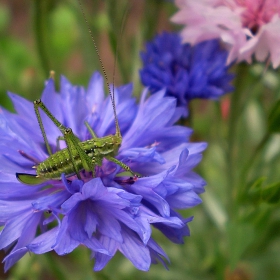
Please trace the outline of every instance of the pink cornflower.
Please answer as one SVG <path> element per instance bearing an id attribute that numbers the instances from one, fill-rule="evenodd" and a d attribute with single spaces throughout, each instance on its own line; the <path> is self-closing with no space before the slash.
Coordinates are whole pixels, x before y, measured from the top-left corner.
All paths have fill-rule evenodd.
<path id="1" fill-rule="evenodd" d="M 200 0 L 196 1 L 192 0 L 176 0 L 175 3 L 179 7 L 180 11 L 172 17 L 172 21 L 176 23 L 186 25 L 181 34 L 184 42 L 195 44 L 205 40 L 220 38 L 223 43 L 227 46 L 230 52 L 228 57 L 227 64 L 235 60 L 240 61 L 245 60 L 250 63 L 252 59 L 253 53 L 258 61 L 263 61 L 268 59 L 276 69 L 280 64 L 280 0 Z"/>

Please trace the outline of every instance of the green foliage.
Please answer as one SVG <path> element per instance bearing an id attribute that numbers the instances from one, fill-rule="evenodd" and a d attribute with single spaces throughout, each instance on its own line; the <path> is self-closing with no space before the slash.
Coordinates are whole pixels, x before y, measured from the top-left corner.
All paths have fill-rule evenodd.
<path id="1" fill-rule="evenodd" d="M 263 185 L 266 180 L 266 178 L 262 177 L 255 181 L 248 191 L 249 202 L 255 204 L 253 205 L 257 205 L 261 203 L 275 204 L 279 203 L 280 199 L 280 182 L 272 183 L 265 186 L 263 186 Z"/>
<path id="2" fill-rule="evenodd" d="M 280 100 L 277 100 L 274 105 L 269 114 L 268 119 L 268 131 L 271 133 L 279 133 L 280 131 Z"/>
<path id="3" fill-rule="evenodd" d="M 262 190 L 263 192 L 262 186 L 266 178 L 262 177 L 262 178 L 257 179 L 253 184 L 248 191 L 249 199 L 250 197 L 250 202 L 254 203 L 255 204 L 260 203 L 262 200 Z"/>
<path id="4" fill-rule="evenodd" d="M 263 202 L 266 202 L 270 204 L 274 204 L 279 203 L 280 197 L 280 182 L 275 182 L 277 183 L 270 184 L 266 186 L 260 190 L 260 197 Z"/>

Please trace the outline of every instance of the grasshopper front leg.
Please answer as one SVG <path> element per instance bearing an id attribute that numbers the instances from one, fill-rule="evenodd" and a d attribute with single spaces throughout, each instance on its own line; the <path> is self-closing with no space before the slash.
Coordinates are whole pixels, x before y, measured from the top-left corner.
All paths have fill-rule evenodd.
<path id="1" fill-rule="evenodd" d="M 48 152 L 50 156 L 52 153 L 48 140 L 46 134 L 41 117 L 39 110 L 39 107 L 43 110 L 50 119 L 59 127 L 61 125 L 62 127 L 62 124 L 56 119 L 55 118 L 45 106 L 41 100 L 42 99 L 38 99 L 33 102 L 34 106 L 34 108 L 38 123 L 44 140 Z"/>
<path id="2" fill-rule="evenodd" d="M 74 134 L 71 128 L 66 127 L 53 116 L 40 99 L 34 101 L 34 107 L 35 111 L 38 121 L 46 146 L 47 150 L 50 155 L 52 154 L 50 146 L 46 136 L 45 130 L 42 121 L 39 111 L 40 107 L 44 112 L 53 122 L 59 129 L 62 132 L 63 136 L 59 136 L 57 140 L 58 141 L 63 139 L 66 143 L 67 149 L 69 153 L 70 159 L 73 166 L 75 172 L 78 178 L 81 179 L 77 165 L 75 161 L 74 154 L 78 153 L 82 163 L 84 169 L 88 171 L 93 171 L 94 167 L 91 160 L 88 156 L 79 145 L 80 141 L 78 137 Z"/>

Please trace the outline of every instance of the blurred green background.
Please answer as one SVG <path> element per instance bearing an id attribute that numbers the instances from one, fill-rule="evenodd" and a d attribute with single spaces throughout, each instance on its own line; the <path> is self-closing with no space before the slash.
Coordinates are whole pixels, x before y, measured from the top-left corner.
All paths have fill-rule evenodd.
<path id="1" fill-rule="evenodd" d="M 0 1 L 0 72 L 1 82 L 0 86 L 1 104 L 8 107 L 10 103 L 5 98 L 7 90 L 24 96 L 32 100 L 40 95 L 44 82 L 49 76 L 49 70 L 55 70 L 58 81 L 61 74 L 65 75 L 73 84 L 78 83 L 86 85 L 89 77 L 94 71 L 101 68 L 84 18 L 77 0 L 46 0 Z M 115 61 L 116 46 L 118 45 L 115 78 L 116 85 L 134 81 L 139 89 L 139 81 L 138 72 L 140 65 L 139 50 L 143 47 L 143 42 L 154 35 L 158 31 L 171 29 L 169 21 L 169 17 L 175 9 L 174 4 L 157 0 L 143 1 L 128 1 L 122 0 L 116 1 L 91 0 L 82 2 L 92 33 L 97 45 L 110 82 L 112 83 Z"/>
<path id="2" fill-rule="evenodd" d="M 270 113 L 280 94 L 279 71 L 273 70 L 263 64 L 245 65 L 241 64 L 231 69 L 236 75 L 235 83 L 236 91 L 219 102 L 203 101 L 192 101 L 192 117 L 188 124 L 194 129 L 193 141 L 207 141 L 209 145 L 201 163 L 196 171 L 204 177 L 208 183 L 206 193 L 202 195 L 203 203 L 195 208 L 181 212 L 186 216 L 194 215 L 194 221 L 190 223 L 191 237 L 185 239 L 185 245 L 175 245 L 158 233 L 154 231 L 155 238 L 168 254 L 171 262 L 168 272 L 160 265 L 153 265 L 149 272 L 142 272 L 135 269 L 131 263 L 119 253 L 112 259 L 103 271 L 96 273 L 92 271 L 94 260 L 90 260 L 90 252 L 85 248 L 79 248 L 67 256 L 58 256 L 53 252 L 43 255 L 26 254 L 6 275 L 1 267 L 0 279 L 191 279 L 218 279 L 235 280 L 264 279 L 275 280 L 280 279 L 280 242 L 279 238 L 280 220 L 279 202 L 280 160 L 280 138 L 278 134 L 267 130 Z M 0 105 L 13 111 L 11 103 L 6 95 L 7 91 L 19 94 L 32 101 L 40 96 L 50 70 L 55 70 L 57 83 L 59 87 L 59 76 L 63 74 L 74 84 L 86 85 L 92 72 L 100 69 L 100 64 L 77 0 L 1 0 L 0 8 Z M 142 89 L 138 74 L 141 64 L 139 53 L 144 47 L 145 42 L 162 30 L 179 30 L 179 27 L 171 24 L 169 18 L 177 11 L 172 1 L 154 0 L 82 0 L 82 5 L 96 42 L 110 82 L 114 81 L 116 85 L 133 82 L 135 97 L 139 95 Z M 116 66 L 114 71 L 116 49 L 117 49 Z M 2 250 L 1 260 L 5 255 Z"/>

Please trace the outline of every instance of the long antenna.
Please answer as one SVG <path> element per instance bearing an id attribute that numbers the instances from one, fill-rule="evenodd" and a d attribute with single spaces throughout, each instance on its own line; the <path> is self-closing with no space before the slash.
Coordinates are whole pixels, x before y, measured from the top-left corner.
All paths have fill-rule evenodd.
<path id="1" fill-rule="evenodd" d="M 121 137 L 121 134 L 119 125 L 116 112 L 115 100 L 114 91 L 114 83 L 113 86 L 113 95 L 110 89 L 109 82 L 105 69 L 104 65 L 101 59 L 97 46 L 89 24 L 87 19 L 83 8 L 80 0 L 78 0 L 79 5 L 85 21 L 90 35 L 93 42 L 94 47 L 100 63 L 104 77 L 105 77 L 105 81 L 108 88 L 109 94 L 110 96 L 113 109 L 115 122 L 116 130 L 116 135 L 120 137 Z M 114 72 L 115 70 L 115 65 L 114 67 Z"/>

